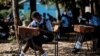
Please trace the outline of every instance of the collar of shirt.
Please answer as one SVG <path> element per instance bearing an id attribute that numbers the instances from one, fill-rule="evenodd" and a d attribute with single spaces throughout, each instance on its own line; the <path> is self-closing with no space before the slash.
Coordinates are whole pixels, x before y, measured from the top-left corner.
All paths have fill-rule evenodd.
<path id="1" fill-rule="evenodd" d="M 35 20 L 38 24 L 42 24 L 43 23 L 43 19 L 42 18 L 40 22 L 35 19 Z"/>

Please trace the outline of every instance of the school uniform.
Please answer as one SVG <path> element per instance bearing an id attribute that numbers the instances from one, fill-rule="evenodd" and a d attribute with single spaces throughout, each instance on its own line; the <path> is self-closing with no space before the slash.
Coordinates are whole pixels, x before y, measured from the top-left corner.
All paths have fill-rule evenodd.
<path id="1" fill-rule="evenodd" d="M 29 24 L 33 27 L 40 27 L 38 28 L 43 29 L 47 31 L 48 32 L 42 31 L 40 31 L 40 35 L 39 35 L 32 39 L 29 39 L 28 42 L 31 44 L 29 44 L 31 48 L 35 49 L 34 48 L 32 45 L 32 44 L 31 40 L 33 40 L 34 43 L 39 46 L 42 46 L 43 43 L 51 42 L 53 39 L 53 34 L 50 32 L 53 32 L 53 29 L 50 21 L 48 20 L 46 20 L 42 19 L 41 22 L 36 21 L 38 20 L 34 20 Z"/>
<path id="2" fill-rule="evenodd" d="M 66 35 L 64 34 L 70 32 L 71 31 L 70 22 L 70 17 L 69 19 L 66 15 L 62 15 L 60 28 L 60 32 L 62 36 Z"/>
<path id="3" fill-rule="evenodd" d="M 99 45 L 100 41 L 100 34 L 99 36 L 100 30 L 100 19 L 97 17 L 93 15 L 92 15 L 91 19 L 89 21 L 89 25 L 91 25 L 95 27 L 93 35 L 94 35 L 93 38 L 97 38 L 97 43 L 96 44 L 99 49 L 100 47 L 100 43 Z"/>
<path id="4" fill-rule="evenodd" d="M 87 25 L 89 25 L 94 27 L 94 32 L 92 33 L 86 33 L 83 38 L 79 39 L 79 37 L 75 45 L 75 49 L 72 51 L 75 52 L 75 53 L 79 51 L 83 42 L 84 39 L 86 41 L 87 40 L 93 39 L 91 40 L 98 38 L 98 40 L 100 40 L 98 37 L 100 37 L 98 35 L 100 31 L 100 27 L 99 29 L 100 25 L 100 20 L 98 19 L 99 18 L 93 15 L 89 15 L 91 16 L 87 18 L 88 20 L 88 21 Z M 95 46 L 94 45 L 97 43 L 93 42 L 94 44 L 93 45 L 93 49 Z M 99 41 L 98 41 L 97 45 L 99 45 Z M 92 38 L 91 36 L 92 34 Z M 86 37 L 86 40 L 85 39 Z"/>

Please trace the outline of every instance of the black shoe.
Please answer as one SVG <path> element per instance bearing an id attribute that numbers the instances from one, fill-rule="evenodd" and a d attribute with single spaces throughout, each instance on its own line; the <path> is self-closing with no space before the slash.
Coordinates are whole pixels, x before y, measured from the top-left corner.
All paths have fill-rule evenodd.
<path id="1" fill-rule="evenodd" d="M 77 54 L 80 50 L 81 49 L 73 48 L 72 53 Z"/>

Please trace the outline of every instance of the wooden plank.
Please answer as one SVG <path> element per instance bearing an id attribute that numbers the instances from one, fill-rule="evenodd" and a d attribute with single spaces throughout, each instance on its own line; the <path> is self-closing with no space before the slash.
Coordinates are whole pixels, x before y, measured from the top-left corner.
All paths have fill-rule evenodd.
<path id="1" fill-rule="evenodd" d="M 34 36 L 38 36 L 40 34 L 39 29 L 40 28 L 34 28 L 32 27 L 28 28 L 30 27 L 18 26 L 18 34 L 21 35 L 27 36 L 31 35 Z"/>
<path id="2" fill-rule="evenodd" d="M 74 31 L 76 32 L 85 33 L 94 32 L 94 27 L 93 26 L 81 25 L 74 25 Z"/>

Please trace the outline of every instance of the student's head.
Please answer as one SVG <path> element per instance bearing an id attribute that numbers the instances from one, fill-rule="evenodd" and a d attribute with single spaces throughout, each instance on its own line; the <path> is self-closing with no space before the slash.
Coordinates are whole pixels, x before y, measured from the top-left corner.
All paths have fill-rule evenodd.
<path id="1" fill-rule="evenodd" d="M 34 11 L 34 13 L 33 11 L 31 17 L 32 15 L 32 19 L 40 20 L 41 18 L 41 16 L 39 12 Z"/>
<path id="2" fill-rule="evenodd" d="M 91 15 L 93 15 L 89 12 L 86 12 L 83 16 L 87 19 L 91 19 Z"/>
<path id="3" fill-rule="evenodd" d="M 91 7 L 90 6 L 86 6 L 85 9 L 85 14 L 83 16 L 87 19 L 91 19 L 91 15 L 92 15 L 91 11 Z"/>
<path id="4" fill-rule="evenodd" d="M 72 10 L 68 10 L 67 13 L 68 18 L 69 17 L 73 17 Z"/>

